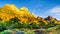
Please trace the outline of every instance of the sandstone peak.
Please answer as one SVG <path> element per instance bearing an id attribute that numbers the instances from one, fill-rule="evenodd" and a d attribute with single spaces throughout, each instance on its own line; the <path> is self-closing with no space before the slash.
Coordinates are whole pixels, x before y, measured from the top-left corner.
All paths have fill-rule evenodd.
<path id="1" fill-rule="evenodd" d="M 1 8 L 12 10 L 19 11 L 17 7 L 13 4 L 6 4 Z"/>

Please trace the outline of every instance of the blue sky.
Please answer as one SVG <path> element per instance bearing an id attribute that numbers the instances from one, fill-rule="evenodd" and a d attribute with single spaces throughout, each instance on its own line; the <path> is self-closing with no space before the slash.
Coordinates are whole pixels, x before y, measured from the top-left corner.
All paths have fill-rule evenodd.
<path id="1" fill-rule="evenodd" d="M 0 0 L 0 7 L 2 7 L 6 4 L 14 4 L 19 8 L 23 7 L 27 7 L 30 11 L 30 12 L 35 14 L 36 16 L 40 16 L 46 18 L 44 17 L 50 16 L 57 17 L 55 18 L 60 19 L 60 0 Z"/>

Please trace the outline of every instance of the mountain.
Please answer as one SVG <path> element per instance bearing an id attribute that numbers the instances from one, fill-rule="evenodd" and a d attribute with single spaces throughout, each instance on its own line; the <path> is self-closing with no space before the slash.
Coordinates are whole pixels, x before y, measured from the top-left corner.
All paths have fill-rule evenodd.
<path id="1" fill-rule="evenodd" d="M 14 5 L 12 4 L 8 4 L 4 5 L 1 9 L 0 7 L 0 16 L 1 14 L 0 18 L 4 21 L 5 19 L 6 21 L 12 18 L 17 17 L 19 19 L 21 20 L 19 21 L 25 22 L 26 20 L 26 22 L 30 21 L 34 21 L 35 17 L 32 13 L 30 13 L 28 9 L 25 7 L 23 7 L 19 9 Z M 2 19 L 2 17 L 3 17 L 3 18 Z"/>
<path id="2" fill-rule="evenodd" d="M 42 21 L 42 22 L 46 22 L 47 24 L 47 22 L 52 20 L 53 21 L 58 21 L 56 18 L 49 16 L 45 18 L 39 17 L 40 16 L 36 17 L 34 14 L 30 13 L 30 11 L 25 7 L 19 8 L 19 9 L 13 4 L 8 4 L 4 5 L 1 9 L 0 7 L 0 19 L 3 21 L 8 21 L 13 18 L 17 17 L 20 21 L 21 22 L 33 22 L 38 24 L 38 23 Z"/>
<path id="3" fill-rule="evenodd" d="M 51 16 L 49 16 L 44 19 L 50 21 L 52 21 L 50 20 L 57 21 L 57 19 Z"/>

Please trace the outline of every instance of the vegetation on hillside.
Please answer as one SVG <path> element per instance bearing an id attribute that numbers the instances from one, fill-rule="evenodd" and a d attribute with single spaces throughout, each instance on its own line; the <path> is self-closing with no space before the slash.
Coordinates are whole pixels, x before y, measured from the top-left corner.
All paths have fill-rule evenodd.
<path id="1" fill-rule="evenodd" d="M 7 33 L 10 33 L 11 34 L 12 32 L 11 30 L 13 30 L 13 29 L 21 29 L 21 28 L 24 28 L 24 29 L 31 29 L 31 30 L 34 30 L 34 29 L 42 29 L 42 31 L 50 31 L 56 28 L 56 29 L 59 29 L 60 27 L 59 26 L 60 26 L 60 21 L 55 18 L 52 17 L 50 16 L 47 17 L 45 18 L 42 18 L 42 17 L 38 16 L 37 17 L 34 14 L 30 13 L 30 11 L 26 7 L 23 7 L 19 9 L 16 6 L 12 4 L 10 5 L 10 4 L 7 4 L 5 5 L 2 8 L 0 8 L 0 32 L 3 33 L 3 34 L 7 32 Z M 31 33 L 36 34 L 34 32 Z M 28 31 L 30 33 L 31 31 Z M 29 34 L 26 32 L 26 34 Z M 5 31 L 6 30 L 6 31 Z M 3 32 L 2 31 L 3 31 Z M 8 32 L 9 31 L 9 32 Z M 14 32 L 14 31 L 13 31 Z M 20 31 L 19 31 L 20 32 Z M 24 31 L 25 32 L 25 31 Z"/>

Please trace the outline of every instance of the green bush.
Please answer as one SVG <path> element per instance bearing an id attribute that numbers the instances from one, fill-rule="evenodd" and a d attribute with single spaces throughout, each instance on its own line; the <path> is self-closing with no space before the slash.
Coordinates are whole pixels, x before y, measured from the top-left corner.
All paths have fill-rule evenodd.
<path id="1" fill-rule="evenodd" d="M 6 30 L 2 32 L 0 33 L 2 34 L 12 34 L 12 31 L 10 30 Z"/>
<path id="2" fill-rule="evenodd" d="M 5 22 L 4 24 L 6 27 L 6 29 L 13 29 L 18 28 L 19 30 L 20 26 L 20 23 L 19 23 L 17 18 L 14 18 L 10 19 L 10 20 Z"/>
<path id="3" fill-rule="evenodd" d="M 32 26 L 33 29 L 39 29 L 41 27 L 37 24 L 33 23 Z"/>
<path id="4" fill-rule="evenodd" d="M 5 27 L 4 23 L 0 23 L 0 32 L 6 30 L 6 25 Z"/>

